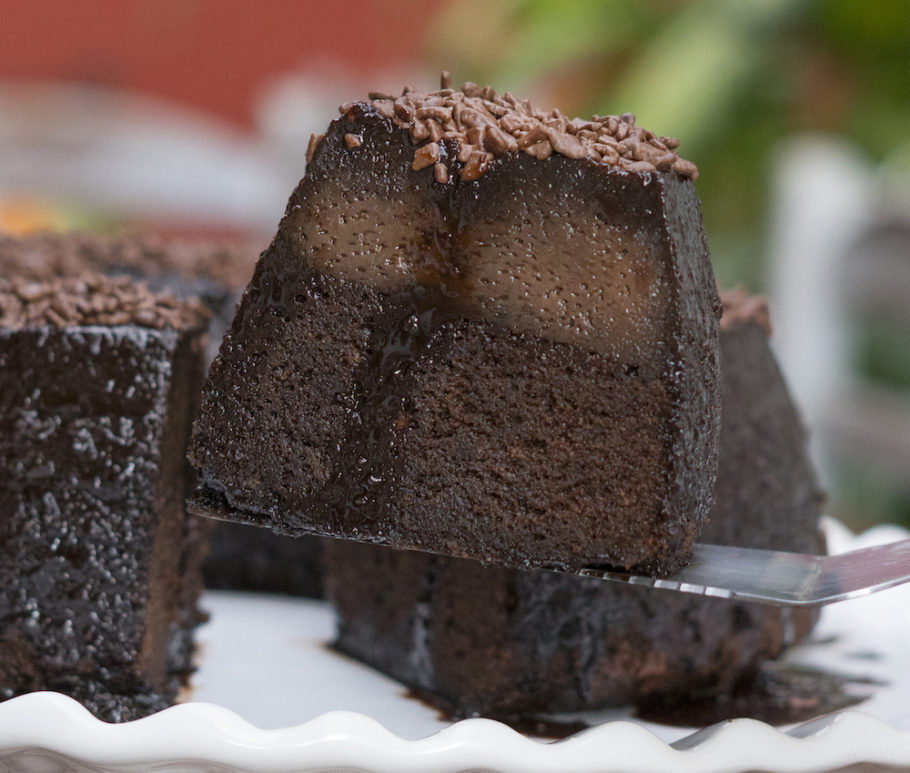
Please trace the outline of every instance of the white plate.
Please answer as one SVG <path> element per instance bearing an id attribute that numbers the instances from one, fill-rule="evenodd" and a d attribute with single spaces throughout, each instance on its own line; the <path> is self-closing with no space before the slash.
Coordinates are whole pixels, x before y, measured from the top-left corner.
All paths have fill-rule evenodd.
<path id="1" fill-rule="evenodd" d="M 407 697 L 403 686 L 328 649 L 335 622 L 330 608 L 322 602 L 242 594 L 210 593 L 204 598 L 213 620 L 200 630 L 201 660 L 190 702 L 136 722 L 113 726 L 98 721 L 72 700 L 53 693 L 35 693 L 0 704 L 0 771 L 139 770 L 296 771 L 355 770 L 395 773 L 482 770 L 529 773 L 548 771 L 658 773 L 760 770 L 804 772 L 828 770 L 864 761 L 910 768 L 910 585 L 826 608 L 811 642 L 790 652 L 790 661 L 884 681 L 856 711 L 842 712 L 783 732 L 751 719 L 732 720 L 700 731 L 631 721 L 627 712 L 587 715 L 601 724 L 561 742 L 547 743 L 525 737 L 496 722 L 476 718 L 451 725 L 422 703 Z M 896 527 L 881 527 L 856 538 L 829 521 L 829 540 L 834 552 L 909 536 Z"/>

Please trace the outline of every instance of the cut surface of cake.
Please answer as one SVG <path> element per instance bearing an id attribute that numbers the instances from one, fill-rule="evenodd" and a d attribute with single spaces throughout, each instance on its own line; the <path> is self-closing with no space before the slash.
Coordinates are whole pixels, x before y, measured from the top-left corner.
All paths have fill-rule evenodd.
<path id="1" fill-rule="evenodd" d="M 266 525 L 281 533 L 337 536 L 517 566 L 616 566 L 663 573 L 681 566 L 707 514 L 716 467 L 718 304 L 689 163 L 676 156 L 676 142 L 642 130 L 631 115 L 569 121 L 557 110 L 545 113 L 516 98 L 466 83 L 462 90 L 381 95 L 342 107 L 342 116 L 313 144 L 307 174 L 293 194 L 277 234 L 262 257 L 207 382 L 190 452 L 202 482 L 190 505 L 198 513 Z"/>
<path id="2" fill-rule="evenodd" d="M 193 479 L 183 455 L 204 372 L 206 314 L 200 305 L 151 292 L 128 279 L 89 275 L 48 282 L 0 279 L 0 579 L 0 695 L 7 697 L 36 690 L 56 690 L 75 697 L 101 718 L 116 721 L 134 718 L 169 705 L 192 670 L 192 630 L 202 618 L 196 607 L 207 523 L 189 527 L 183 501 Z"/>
<path id="3" fill-rule="evenodd" d="M 546 572 L 489 567 L 473 561 L 333 540 L 325 547 L 326 586 L 340 614 L 337 647 L 408 685 L 456 716 L 486 715 L 509 719 L 541 712 L 568 711 L 726 694 L 748 682 L 762 663 L 807 634 L 817 613 L 711 599 Z M 712 543 L 811 553 L 824 551 L 818 528 L 822 498 L 808 458 L 803 428 L 767 342 L 767 308 L 754 295 L 726 294 L 721 336 L 722 419 L 716 499 L 702 540 Z"/>

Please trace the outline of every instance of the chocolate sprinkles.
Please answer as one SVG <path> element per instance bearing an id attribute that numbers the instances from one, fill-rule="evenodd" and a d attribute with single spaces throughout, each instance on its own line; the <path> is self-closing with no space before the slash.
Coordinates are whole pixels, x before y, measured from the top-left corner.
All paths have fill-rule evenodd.
<path id="1" fill-rule="evenodd" d="M 169 327 L 180 329 L 188 327 L 204 327 L 209 314 L 198 299 L 179 300 L 167 292 L 151 292 L 144 283 L 134 281 L 126 277 L 109 277 L 99 274 L 87 273 L 81 276 L 40 282 L 17 278 L 11 279 L 0 278 L 0 328 L 18 328 L 51 326 L 58 327 L 98 325 L 102 326 L 135 325 L 158 329 Z"/>
<path id="2" fill-rule="evenodd" d="M 529 100 L 518 100 L 509 91 L 500 97 L 490 86 L 481 87 L 471 81 L 463 84 L 460 91 L 452 90 L 449 72 L 442 72 L 439 91 L 422 93 L 407 85 L 400 96 L 378 92 L 370 92 L 368 105 L 406 131 L 416 147 L 412 166 L 415 171 L 433 166 L 436 182 L 447 183 L 452 174 L 443 161 L 454 158 L 460 165 L 458 176 L 467 181 L 478 179 L 496 156 L 520 151 L 543 161 L 554 153 L 573 159 L 583 159 L 630 172 L 676 171 L 680 175 L 695 180 L 698 175 L 697 166 L 675 153 L 680 143 L 675 138 L 660 137 L 636 125 L 634 114 L 626 113 L 621 116 L 594 116 L 589 120 L 568 118 L 556 108 L 548 112 L 533 107 Z M 359 147 L 361 137 L 349 134 L 344 137 L 349 149 Z M 346 103 L 339 108 L 342 115 L 353 116 L 354 103 Z M 312 138 L 308 152 L 308 162 L 322 136 Z M 442 153 L 440 143 L 453 143 Z"/>

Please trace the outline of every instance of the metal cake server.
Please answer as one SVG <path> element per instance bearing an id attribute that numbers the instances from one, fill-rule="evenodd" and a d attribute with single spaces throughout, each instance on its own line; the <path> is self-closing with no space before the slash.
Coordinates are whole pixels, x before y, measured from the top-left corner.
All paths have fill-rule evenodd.
<path id="1" fill-rule="evenodd" d="M 720 598 L 734 599 L 788 607 L 814 607 L 863 596 L 910 581 L 910 538 L 892 543 L 866 548 L 831 556 L 819 556 L 778 551 L 700 544 L 695 545 L 692 559 L 686 567 L 669 577 L 658 578 L 611 571 L 582 569 L 580 575 L 644 586 Z"/>

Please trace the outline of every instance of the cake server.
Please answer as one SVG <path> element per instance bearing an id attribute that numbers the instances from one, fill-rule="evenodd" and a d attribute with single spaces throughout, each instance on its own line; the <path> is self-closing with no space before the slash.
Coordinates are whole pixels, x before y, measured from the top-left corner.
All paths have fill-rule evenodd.
<path id="1" fill-rule="evenodd" d="M 579 575 L 712 597 L 740 600 L 789 607 L 814 607 L 863 596 L 910 581 L 910 538 L 891 543 L 856 550 L 831 556 L 820 556 L 787 552 L 704 544 L 695 544 L 692 558 L 687 567 L 668 577 L 649 577 L 622 572 L 582 569 Z"/>

